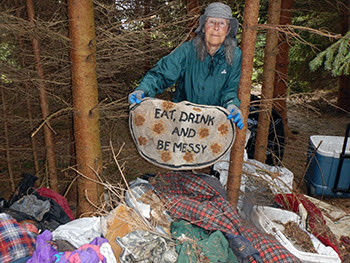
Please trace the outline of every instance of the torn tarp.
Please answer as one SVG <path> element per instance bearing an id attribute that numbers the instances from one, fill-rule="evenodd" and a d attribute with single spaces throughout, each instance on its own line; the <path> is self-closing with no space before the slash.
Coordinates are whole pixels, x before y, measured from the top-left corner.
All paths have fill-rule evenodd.
<path id="1" fill-rule="evenodd" d="M 50 201 L 48 200 L 44 201 L 37 198 L 37 196 L 33 195 L 26 195 L 11 205 L 10 208 L 11 209 L 24 213 L 33 217 L 38 221 L 42 221 L 44 216 L 50 209 Z"/>
<path id="2" fill-rule="evenodd" d="M 116 240 L 117 244 L 122 247 L 123 251 L 119 258 L 121 263 L 131 263 L 135 262 L 150 263 L 173 263 L 177 262 L 177 254 L 174 247 L 174 242 L 170 238 L 166 238 L 156 233 L 154 233 L 144 230 L 136 230 L 121 238 L 117 236 Z"/>
<path id="3" fill-rule="evenodd" d="M 242 169 L 243 173 L 241 185 L 241 189 L 245 187 L 251 188 L 252 186 L 247 182 L 251 179 L 252 175 L 262 179 L 266 185 L 268 185 L 270 189 L 274 194 L 285 193 L 291 193 L 293 186 L 293 180 L 294 176 L 292 172 L 286 168 L 281 166 L 274 166 L 262 163 L 254 159 L 247 159 L 243 164 Z M 255 189 L 248 189 L 251 191 L 255 191 Z M 258 188 L 261 187 L 259 184 Z"/>
<path id="4" fill-rule="evenodd" d="M 164 203 L 159 199 L 158 195 L 154 192 L 154 188 L 148 181 L 138 178 L 130 183 L 130 190 L 125 193 L 125 202 L 129 207 L 134 209 L 138 214 L 147 219 L 151 226 L 154 226 L 155 230 L 162 234 L 169 235 L 170 233 L 170 223 L 172 220 L 168 214 L 164 206 Z"/>
<path id="5" fill-rule="evenodd" d="M 59 239 L 69 241 L 74 247 L 79 247 L 85 244 L 91 243 L 94 238 L 102 236 L 101 221 L 101 217 L 83 217 L 85 218 L 80 218 L 69 222 L 65 224 L 60 226 L 52 232 L 53 238 L 55 240 Z"/>

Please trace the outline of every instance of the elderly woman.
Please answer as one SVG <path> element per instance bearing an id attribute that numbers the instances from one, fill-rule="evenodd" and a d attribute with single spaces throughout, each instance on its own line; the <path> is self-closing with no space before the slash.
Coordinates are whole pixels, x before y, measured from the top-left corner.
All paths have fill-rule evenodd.
<path id="1" fill-rule="evenodd" d="M 241 62 L 241 50 L 237 45 L 236 34 L 238 27 L 238 20 L 232 17 L 232 12 L 229 6 L 219 2 L 209 4 L 204 13 L 199 20 L 199 25 L 195 32 L 197 34 L 194 39 L 181 45 L 168 55 L 162 58 L 144 77 L 134 92 L 130 93 L 128 99 L 130 103 L 139 103 L 143 97 L 152 97 L 177 83 L 177 87 L 173 99 L 174 102 L 179 102 L 185 100 L 193 103 L 205 105 L 215 105 L 227 108 L 230 112 L 229 118 L 233 120 L 240 129 L 243 127 L 243 122 L 242 115 L 238 107 L 240 103 L 237 95 L 238 85 L 240 80 Z"/>

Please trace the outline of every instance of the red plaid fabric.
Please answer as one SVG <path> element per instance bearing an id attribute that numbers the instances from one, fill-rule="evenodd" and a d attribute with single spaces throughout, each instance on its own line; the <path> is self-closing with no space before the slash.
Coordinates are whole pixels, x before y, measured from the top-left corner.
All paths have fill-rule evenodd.
<path id="1" fill-rule="evenodd" d="M 169 211 L 174 218 L 184 219 L 194 224 L 207 230 L 219 230 L 231 234 L 245 236 L 259 252 L 264 262 L 301 262 L 287 250 L 274 238 L 260 231 L 240 218 L 237 212 L 232 205 L 201 179 L 195 175 L 188 173 L 170 172 L 156 177 L 152 183 L 159 195 L 166 204 Z M 255 260 L 251 257 L 248 262 L 255 262 Z"/>
<path id="2" fill-rule="evenodd" d="M 35 237 L 28 231 L 23 227 L 13 218 L 9 215 L 5 213 L 0 213 L 0 263 L 5 263 L 10 262 L 27 257 L 32 255 L 32 254 L 35 249 Z"/>

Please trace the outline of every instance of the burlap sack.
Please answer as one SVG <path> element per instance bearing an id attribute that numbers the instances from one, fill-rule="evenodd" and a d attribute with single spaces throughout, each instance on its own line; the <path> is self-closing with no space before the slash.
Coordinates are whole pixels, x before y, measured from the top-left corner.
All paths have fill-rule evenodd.
<path id="1" fill-rule="evenodd" d="M 185 101 L 178 103 L 151 98 L 146 98 L 139 104 L 132 105 L 130 109 L 129 122 L 130 131 L 138 150 L 142 157 L 155 165 L 173 170 L 178 170 L 197 169 L 207 167 L 220 160 L 229 151 L 233 144 L 235 137 L 235 127 L 231 121 L 227 119 L 229 112 L 224 108 L 217 106 L 198 105 Z"/>

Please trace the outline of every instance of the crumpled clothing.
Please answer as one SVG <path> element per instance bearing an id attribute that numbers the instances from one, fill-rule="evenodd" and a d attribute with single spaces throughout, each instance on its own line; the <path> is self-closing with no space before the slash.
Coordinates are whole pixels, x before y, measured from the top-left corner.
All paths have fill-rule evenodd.
<path id="1" fill-rule="evenodd" d="M 228 241 L 230 245 L 230 246 L 234 253 L 238 258 L 240 262 L 251 256 L 259 263 L 263 263 L 263 261 L 258 250 L 254 248 L 249 240 L 244 237 L 240 235 L 235 235 L 227 234 L 225 233 L 224 235 Z"/>
<path id="2" fill-rule="evenodd" d="M 57 254 L 55 254 L 56 259 L 57 258 L 55 262 L 62 263 L 72 263 L 91 262 L 96 262 L 96 263 L 101 261 L 105 259 L 104 258 L 103 256 L 99 251 L 99 250 L 98 246 L 86 244 L 77 250 L 70 252 L 60 252 Z"/>
<path id="3" fill-rule="evenodd" d="M 23 227 L 13 218 L 9 215 L 5 213 L 0 213 L 0 262 L 3 263 L 13 262 L 25 258 L 29 256 L 33 253 L 35 245 L 35 235 L 27 230 Z"/>
<path id="4" fill-rule="evenodd" d="M 109 242 L 105 239 L 100 237 L 96 238 L 89 244 L 85 244 L 76 250 L 75 251 L 59 252 L 52 246 L 51 246 L 50 242 L 52 239 L 52 233 L 46 229 L 44 232 L 37 237 L 36 247 L 36 251 L 33 253 L 32 258 L 27 261 L 27 263 L 91 263 L 98 263 L 100 262 L 105 263 L 109 263 L 101 252 L 100 248 L 104 243 Z M 117 262 L 115 261 L 111 261 L 111 263 Z"/>
<path id="5" fill-rule="evenodd" d="M 216 191 L 200 178 L 192 173 L 180 172 L 168 172 L 170 173 L 161 174 L 155 177 L 151 182 L 164 202 L 166 202 L 168 210 L 174 218 L 183 219 L 207 230 L 218 230 L 228 234 L 241 235 L 248 239 L 251 243 L 260 253 L 260 255 L 264 262 L 272 263 L 279 262 L 300 262 L 296 257 L 287 250 L 284 246 L 271 236 L 246 223 L 238 214 L 234 207 Z M 247 262 L 257 262 L 251 255 Z"/>
<path id="6" fill-rule="evenodd" d="M 116 240 L 117 244 L 123 248 L 122 254 L 120 255 L 119 259 L 121 263 L 131 263 L 135 262 L 142 263 L 173 263 L 177 262 L 177 254 L 174 247 L 174 242 L 161 236 L 151 232 L 143 230 L 137 230 L 132 232 L 121 238 L 117 237 Z"/>
<path id="7" fill-rule="evenodd" d="M 41 196 L 45 197 L 50 198 L 57 202 L 58 205 L 62 208 L 69 218 L 70 220 L 74 220 L 75 219 L 73 214 L 65 197 L 57 193 L 51 189 L 44 187 L 42 187 L 37 190 L 37 193 Z"/>
<path id="8" fill-rule="evenodd" d="M 50 202 L 47 200 L 45 201 L 38 199 L 36 195 L 26 195 L 24 197 L 12 204 L 10 208 L 14 210 L 22 212 L 28 215 L 33 216 L 36 220 L 41 221 L 42 221 L 44 216 L 50 209 Z"/>
<path id="9" fill-rule="evenodd" d="M 172 221 L 171 228 L 172 236 L 177 238 L 176 243 L 176 249 L 179 255 L 178 262 L 185 263 L 205 262 L 218 263 L 238 263 L 238 261 L 231 249 L 228 242 L 222 232 L 218 231 L 211 233 L 184 220 Z"/>

